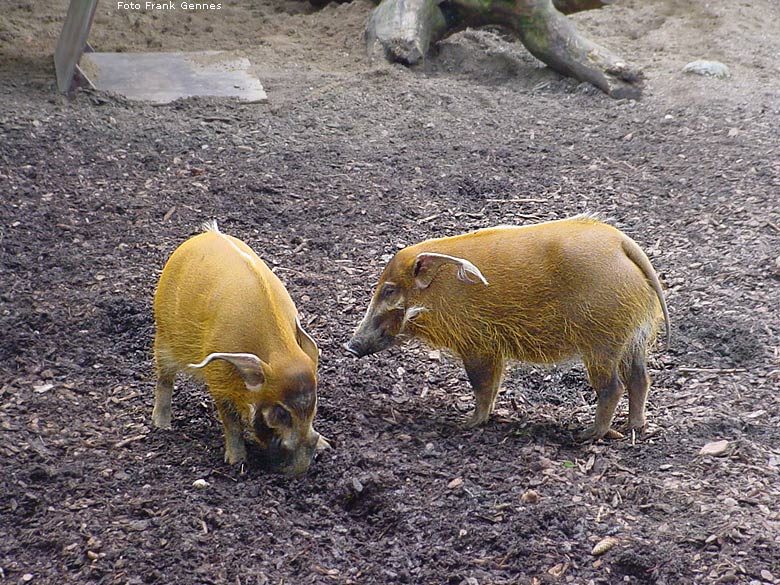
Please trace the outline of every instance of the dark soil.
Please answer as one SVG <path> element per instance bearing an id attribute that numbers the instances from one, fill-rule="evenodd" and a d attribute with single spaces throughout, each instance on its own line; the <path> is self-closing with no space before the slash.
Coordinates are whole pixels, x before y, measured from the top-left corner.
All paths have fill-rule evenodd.
<path id="1" fill-rule="evenodd" d="M 649 68 L 648 91 L 640 102 L 617 101 L 538 66 L 516 43 L 490 32 L 470 32 L 446 42 L 426 65 L 416 70 L 367 63 L 360 51 L 360 29 L 370 7 L 363 2 L 327 7 L 319 14 L 301 2 L 231 3 L 230 21 L 207 17 L 218 41 L 230 38 L 232 22 L 278 28 L 254 55 L 270 98 L 265 105 L 199 98 L 156 107 L 90 91 L 67 99 L 55 93 L 49 55 L 64 3 L 12 2 L 1 23 L 0 95 L 0 579 L 10 583 L 457 583 L 780 583 L 780 95 L 776 61 L 755 52 L 763 76 L 742 65 L 732 81 L 683 77 L 642 41 L 661 28 L 673 2 L 632 3 L 582 19 L 642 17 L 616 49 Z M 575 434 L 593 421 L 595 399 L 581 367 L 512 367 L 490 423 L 474 431 L 461 426 L 474 401 L 460 364 L 415 342 L 357 361 L 341 349 L 361 317 L 387 254 L 419 240 L 493 225 L 554 219 L 586 211 L 604 214 L 645 247 L 666 287 L 674 341 L 652 352 L 649 427 L 635 439 L 578 444 Z M 252 246 L 283 279 L 322 351 L 317 428 L 334 443 L 299 481 L 266 474 L 253 458 L 245 475 L 223 463 L 221 427 L 207 390 L 182 378 L 174 395 L 173 430 L 153 429 L 152 296 L 163 263 L 176 246 L 211 219 Z M 156 49 L 177 38 L 151 21 L 104 46 L 138 50 L 140 34 Z M 128 18 L 105 5 L 93 33 L 103 41 Z M 751 12 L 742 47 L 749 51 L 757 23 L 772 20 Z M 729 441 L 720 457 L 699 454 L 705 443 Z M 600 557 L 591 550 L 608 535 L 617 543 Z M 215 43 L 195 24 L 200 49 Z M 334 55 L 316 53 L 319 41 Z M 707 3 L 723 11 L 729 1 Z"/>

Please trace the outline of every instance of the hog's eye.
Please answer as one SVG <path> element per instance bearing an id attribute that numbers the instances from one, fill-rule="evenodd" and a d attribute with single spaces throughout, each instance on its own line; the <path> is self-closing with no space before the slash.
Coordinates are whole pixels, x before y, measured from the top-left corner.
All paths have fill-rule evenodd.
<path id="1" fill-rule="evenodd" d="M 279 405 L 275 405 L 268 410 L 266 417 L 268 425 L 272 428 L 285 427 L 289 427 L 292 423 L 290 411 Z"/>
<path id="2" fill-rule="evenodd" d="M 388 298 L 394 294 L 397 290 L 395 286 L 391 284 L 385 283 L 380 292 L 380 297 L 384 299 Z"/>

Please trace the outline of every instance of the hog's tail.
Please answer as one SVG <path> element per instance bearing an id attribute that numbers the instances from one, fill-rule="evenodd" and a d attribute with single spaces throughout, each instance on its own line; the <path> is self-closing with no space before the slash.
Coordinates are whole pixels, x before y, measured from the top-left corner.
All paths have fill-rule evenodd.
<path id="1" fill-rule="evenodd" d="M 660 304 L 665 324 L 666 343 L 668 347 L 671 340 L 671 332 L 669 315 L 661 284 L 655 270 L 646 254 L 636 242 L 624 234 L 624 238 L 622 242 L 622 248 L 627 257 L 639 267 L 655 292 Z"/>

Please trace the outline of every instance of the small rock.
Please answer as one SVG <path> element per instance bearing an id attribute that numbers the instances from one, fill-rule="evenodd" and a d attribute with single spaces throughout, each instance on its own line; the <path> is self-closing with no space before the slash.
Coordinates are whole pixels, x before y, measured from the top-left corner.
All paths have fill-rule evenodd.
<path id="1" fill-rule="evenodd" d="M 698 60 L 689 63 L 684 66 L 682 70 L 685 73 L 693 74 L 718 78 L 723 79 L 730 77 L 730 71 L 726 65 L 717 61 Z"/>
<path id="2" fill-rule="evenodd" d="M 726 440 L 721 440 L 708 443 L 702 447 L 699 454 L 702 455 L 716 456 L 721 456 L 725 455 L 729 445 L 729 442 Z"/>
<path id="3" fill-rule="evenodd" d="M 538 502 L 539 498 L 539 494 L 534 490 L 529 489 L 524 492 L 521 497 L 521 502 L 526 503 L 533 504 Z"/>
<path id="4" fill-rule="evenodd" d="M 450 489 L 454 489 L 462 485 L 464 480 L 460 477 L 458 477 L 449 482 L 447 487 Z"/>
<path id="5" fill-rule="evenodd" d="M 599 556 L 607 552 L 613 548 L 618 544 L 618 540 L 613 537 L 606 537 L 599 541 L 593 548 L 591 552 L 592 556 Z"/>
<path id="6" fill-rule="evenodd" d="M 22 576 L 22 581 L 26 583 L 32 581 L 34 577 L 34 575 L 29 573 L 27 573 Z"/>
<path id="7" fill-rule="evenodd" d="M 194 487 L 203 489 L 209 486 L 209 483 L 204 479 L 196 479 L 192 484 Z"/>
<path id="8" fill-rule="evenodd" d="M 775 578 L 771 572 L 765 569 L 763 569 L 760 574 L 763 580 L 773 583 L 775 582 Z"/>
<path id="9" fill-rule="evenodd" d="M 734 583 L 738 580 L 736 574 L 733 570 L 729 570 L 721 576 L 715 583 L 720 584 Z"/>

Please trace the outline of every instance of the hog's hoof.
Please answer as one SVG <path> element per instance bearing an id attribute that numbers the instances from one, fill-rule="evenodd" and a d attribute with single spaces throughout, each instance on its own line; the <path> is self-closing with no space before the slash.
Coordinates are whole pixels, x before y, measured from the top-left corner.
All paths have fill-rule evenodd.
<path id="1" fill-rule="evenodd" d="M 226 454 L 225 461 L 226 463 L 241 476 L 245 475 L 247 471 L 247 463 L 245 459 L 240 460 L 233 462 L 228 461 Z"/>
<path id="2" fill-rule="evenodd" d="M 320 435 L 318 439 L 317 443 L 315 447 L 315 452 L 319 453 L 320 451 L 328 450 L 333 448 L 328 440 L 321 435 Z"/>
<path id="3" fill-rule="evenodd" d="M 242 445 L 241 449 L 236 448 L 231 450 L 226 450 L 224 460 L 228 465 L 234 466 L 245 465 L 247 457 L 246 448 Z"/>
<path id="4" fill-rule="evenodd" d="M 468 429 L 475 428 L 482 425 L 488 421 L 490 417 L 489 413 L 486 414 L 475 412 L 472 416 L 467 419 L 464 424 L 464 427 Z"/>
<path id="5" fill-rule="evenodd" d="M 171 421 L 171 416 L 170 411 L 167 413 L 154 411 L 152 417 L 152 421 L 154 426 L 159 429 L 166 430 L 171 430 L 172 426 Z"/>
<path id="6" fill-rule="evenodd" d="M 646 425 L 646 420 L 647 419 L 643 418 L 635 421 L 629 420 L 628 424 L 620 430 L 630 431 L 634 431 L 638 432 L 642 430 Z"/>
<path id="7" fill-rule="evenodd" d="M 594 442 L 602 438 L 617 439 L 621 439 L 625 438 L 622 433 L 612 428 L 608 428 L 605 430 L 596 428 L 594 425 L 581 433 L 579 437 L 580 442 Z"/>

